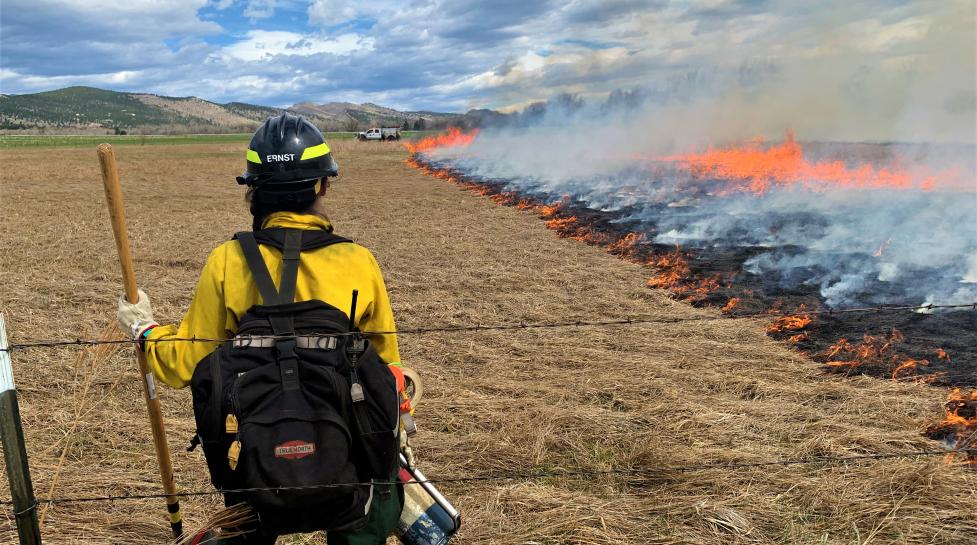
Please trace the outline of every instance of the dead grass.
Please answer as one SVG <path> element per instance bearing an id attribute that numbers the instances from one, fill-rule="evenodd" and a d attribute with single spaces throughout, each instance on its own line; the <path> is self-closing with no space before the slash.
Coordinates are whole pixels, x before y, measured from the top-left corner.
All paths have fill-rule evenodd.
<path id="1" fill-rule="evenodd" d="M 939 415 L 947 392 L 927 386 L 823 375 L 816 365 L 763 335 L 762 325 L 742 320 L 645 326 L 401 337 L 403 360 L 426 377 L 427 394 L 418 414 L 421 430 L 415 449 L 424 472 L 433 477 L 569 468 L 656 467 L 936 448 L 919 431 Z M 464 528 L 458 543 L 630 543 L 953 544 L 977 542 L 977 476 L 938 458 L 681 473 L 654 472 L 637 480 L 611 476 L 445 485 L 442 489 L 463 510 Z M 381 143 L 336 142 L 334 146 L 343 174 L 328 197 L 337 231 L 373 249 L 384 269 L 400 327 L 643 315 L 682 316 L 704 313 L 644 287 L 645 271 L 584 244 L 558 238 L 532 215 L 496 204 L 406 168 L 402 150 Z M 93 149 L 4 150 L 1 183 L 0 311 L 6 313 L 12 341 L 97 334 L 113 320 L 120 283 Z M 131 350 L 79 356 L 77 348 L 15 352 L 14 362 L 36 490 L 60 496 L 158 492 L 158 477 Z M 118 148 L 139 280 L 153 299 L 158 320 L 179 321 L 209 250 L 250 223 L 234 176 L 243 166 L 242 150 L 236 144 Z M 163 501 L 54 505 L 47 511 L 43 533 L 46 543 L 161 543 L 168 537 Z M 184 452 L 193 430 L 189 391 L 165 390 L 162 399 L 180 489 L 209 487 L 201 452 Z M 191 527 L 217 506 L 217 500 L 195 498 L 182 501 Z M 0 542 L 15 540 L 9 509 L 0 520 Z M 79 406 L 86 379 L 76 369 L 98 368 Z M 284 543 L 322 543 L 321 538 L 291 537 Z"/>

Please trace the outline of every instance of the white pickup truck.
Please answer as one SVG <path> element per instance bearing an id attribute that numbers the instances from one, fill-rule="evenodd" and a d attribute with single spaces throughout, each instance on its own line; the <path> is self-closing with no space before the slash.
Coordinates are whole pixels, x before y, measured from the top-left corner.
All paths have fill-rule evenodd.
<path id="1" fill-rule="evenodd" d="M 400 140 L 400 128 L 372 128 L 368 130 L 358 133 L 357 137 L 359 141 L 376 140 L 382 141 L 391 140 Z"/>

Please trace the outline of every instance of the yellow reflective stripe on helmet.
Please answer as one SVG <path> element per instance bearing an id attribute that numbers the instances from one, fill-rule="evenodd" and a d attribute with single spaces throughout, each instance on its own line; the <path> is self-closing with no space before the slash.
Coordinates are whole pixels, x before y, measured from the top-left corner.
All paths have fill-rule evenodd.
<path id="1" fill-rule="evenodd" d="M 330 149 L 326 143 L 323 143 L 318 145 L 308 147 L 304 150 L 300 160 L 305 160 L 320 157 L 329 153 Z"/>
<path id="2" fill-rule="evenodd" d="M 247 161 L 252 163 L 261 164 L 262 162 L 259 156 L 255 150 L 248 149 L 246 156 Z"/>

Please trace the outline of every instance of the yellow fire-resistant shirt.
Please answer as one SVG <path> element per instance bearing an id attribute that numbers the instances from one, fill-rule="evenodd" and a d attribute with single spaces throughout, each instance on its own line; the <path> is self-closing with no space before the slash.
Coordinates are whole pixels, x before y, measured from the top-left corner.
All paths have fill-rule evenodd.
<path id="1" fill-rule="evenodd" d="M 359 290 L 355 323 L 361 331 L 395 331 L 395 326 L 388 296 L 380 269 L 373 255 L 366 249 L 354 243 L 337 243 L 327 246 L 302 252 L 296 287 L 296 301 L 318 299 L 349 313 L 353 289 Z M 236 333 L 240 319 L 249 308 L 261 302 L 259 293 L 248 268 L 238 241 L 227 241 L 211 252 L 203 269 L 191 305 L 179 327 L 171 325 L 157 327 L 150 332 L 148 340 L 172 338 L 230 338 Z M 173 388 L 187 387 L 197 363 L 217 348 L 216 342 L 146 342 L 147 363 L 157 378 Z M 276 211 L 265 220 L 263 228 L 330 229 L 330 223 L 319 216 Z M 390 365 L 400 365 L 396 335 L 377 335 L 370 337 L 380 357 Z M 260 249 L 277 290 L 281 266 L 281 251 L 261 244 Z"/>

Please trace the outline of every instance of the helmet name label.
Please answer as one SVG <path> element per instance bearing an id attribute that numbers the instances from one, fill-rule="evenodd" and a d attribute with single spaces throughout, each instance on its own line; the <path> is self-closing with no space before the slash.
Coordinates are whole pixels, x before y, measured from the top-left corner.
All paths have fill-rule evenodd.
<path id="1" fill-rule="evenodd" d="M 268 162 L 289 162 L 294 161 L 295 154 L 270 154 L 265 156 Z"/>

